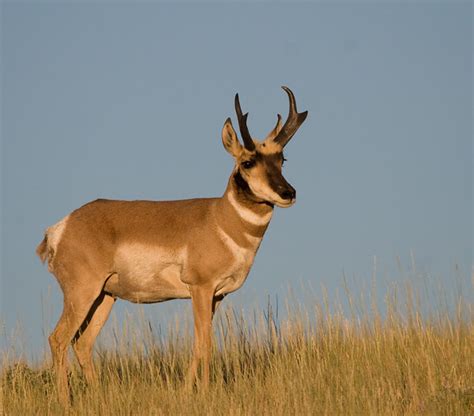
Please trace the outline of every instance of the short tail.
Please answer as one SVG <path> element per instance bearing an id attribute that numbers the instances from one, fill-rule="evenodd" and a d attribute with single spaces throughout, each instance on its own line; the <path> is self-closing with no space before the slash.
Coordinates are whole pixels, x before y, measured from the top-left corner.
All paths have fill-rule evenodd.
<path id="1" fill-rule="evenodd" d="M 43 264 L 44 263 L 45 263 L 48 257 L 48 246 L 47 235 L 46 233 L 41 243 L 37 246 L 36 251 L 36 253 L 39 257 Z"/>

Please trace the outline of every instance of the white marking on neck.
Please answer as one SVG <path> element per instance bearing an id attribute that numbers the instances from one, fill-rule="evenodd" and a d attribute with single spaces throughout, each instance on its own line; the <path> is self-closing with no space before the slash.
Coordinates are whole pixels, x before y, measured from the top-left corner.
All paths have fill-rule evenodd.
<path id="1" fill-rule="evenodd" d="M 251 235 L 247 233 L 244 233 L 244 235 L 247 240 L 253 246 L 258 246 L 262 240 L 263 237 L 256 237 Z"/>
<path id="2" fill-rule="evenodd" d="M 227 196 L 229 201 L 241 218 L 245 220 L 245 221 L 254 225 L 264 225 L 268 224 L 272 216 L 273 211 L 263 215 L 260 215 L 256 213 L 239 203 L 236 199 L 233 192 L 228 192 Z"/>
<path id="3" fill-rule="evenodd" d="M 235 260 L 239 262 L 245 262 L 245 260 L 248 255 L 250 250 L 246 248 L 242 247 L 235 242 L 222 228 L 218 227 L 218 232 L 221 240 L 227 247 L 231 252 Z"/>
<path id="4" fill-rule="evenodd" d="M 232 254 L 232 260 L 229 262 L 227 270 L 223 273 L 216 289 L 216 294 L 218 295 L 233 292 L 242 286 L 247 276 L 256 252 L 257 246 L 252 249 L 239 246 L 224 230 L 219 227 L 217 228 L 220 239 Z"/>

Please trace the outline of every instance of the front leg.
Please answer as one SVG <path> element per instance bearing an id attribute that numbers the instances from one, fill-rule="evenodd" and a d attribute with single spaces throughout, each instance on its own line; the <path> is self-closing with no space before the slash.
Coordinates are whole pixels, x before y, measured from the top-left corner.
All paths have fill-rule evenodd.
<path id="1" fill-rule="evenodd" d="M 202 386 L 207 389 L 209 382 L 209 368 L 212 345 L 212 320 L 217 304 L 221 299 L 214 299 L 214 288 L 197 286 L 194 286 L 190 288 L 193 308 L 194 322 L 194 340 L 193 357 L 191 365 L 188 372 L 186 384 L 191 387 L 197 379 L 199 365 L 202 363 Z"/>

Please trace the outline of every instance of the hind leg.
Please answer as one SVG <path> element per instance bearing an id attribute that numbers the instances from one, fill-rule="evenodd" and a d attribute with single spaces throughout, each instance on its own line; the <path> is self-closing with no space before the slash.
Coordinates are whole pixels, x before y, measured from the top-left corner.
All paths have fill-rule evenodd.
<path id="1" fill-rule="evenodd" d="M 92 306 L 102 290 L 101 284 L 99 285 L 91 279 L 76 287 L 72 288 L 64 292 L 64 308 L 61 316 L 54 330 L 50 336 L 49 341 L 52 353 L 53 363 L 56 374 L 56 381 L 59 399 L 62 404 L 66 406 L 69 404 L 69 391 L 67 379 L 67 350 L 74 336 L 86 318 Z"/>
<path id="2" fill-rule="evenodd" d="M 115 298 L 102 292 L 92 306 L 85 321 L 77 333 L 73 341 L 73 347 L 74 351 L 88 383 L 91 383 L 96 380 L 96 376 L 92 358 L 92 354 L 93 346 L 97 336 L 105 323 L 115 302 Z"/>

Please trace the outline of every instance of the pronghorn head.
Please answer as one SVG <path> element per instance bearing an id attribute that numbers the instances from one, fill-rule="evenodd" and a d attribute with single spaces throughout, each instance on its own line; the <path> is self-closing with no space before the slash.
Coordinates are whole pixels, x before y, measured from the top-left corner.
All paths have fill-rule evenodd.
<path id="1" fill-rule="evenodd" d="M 235 158 L 235 165 L 233 175 L 236 185 L 253 200 L 283 207 L 290 207 L 295 201 L 296 191 L 286 180 L 282 174 L 282 167 L 284 162 L 283 149 L 307 117 L 307 111 L 301 113 L 297 112 L 295 97 L 291 90 L 286 87 L 282 87 L 289 96 L 289 114 L 286 122 L 282 126 L 280 113 L 277 117 L 277 124 L 262 142 L 251 137 L 247 125 L 247 113 L 243 115 L 237 93 L 235 97 L 235 105 L 240 131 L 244 145 L 242 147 L 229 117 L 225 122 L 222 133 L 222 138 L 225 149 Z"/>

